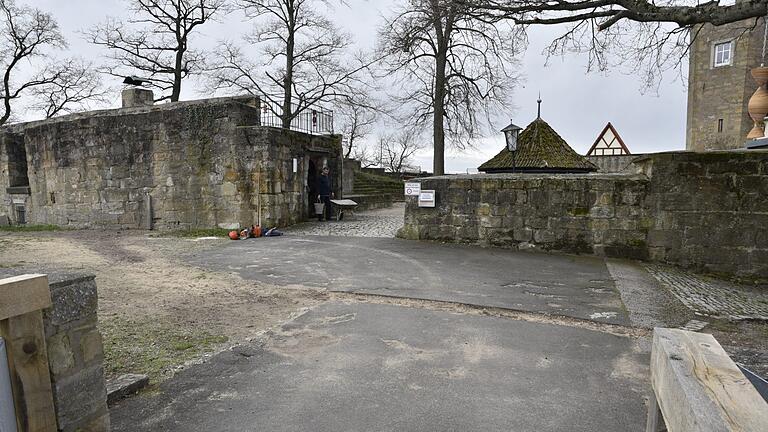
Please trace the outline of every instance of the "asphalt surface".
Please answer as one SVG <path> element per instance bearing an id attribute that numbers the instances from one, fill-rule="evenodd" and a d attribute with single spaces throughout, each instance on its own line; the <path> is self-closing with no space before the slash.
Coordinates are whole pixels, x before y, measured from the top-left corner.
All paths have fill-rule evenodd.
<path id="1" fill-rule="evenodd" d="M 499 249 L 382 238 L 353 238 L 286 235 L 282 237 L 254 239 L 227 243 L 220 248 L 206 251 L 188 258 L 195 264 L 213 269 L 235 271 L 244 278 L 282 286 L 320 287 L 335 291 L 443 301 L 561 315 L 619 324 L 630 324 L 613 280 L 602 258 L 530 253 Z"/>
<path id="2" fill-rule="evenodd" d="M 126 399 L 111 409 L 112 431 L 490 431 L 645 431 L 644 395 L 647 388 L 647 342 L 578 328 L 389 305 L 326 303 L 254 342 L 219 354 L 206 363 L 192 366 L 161 385 L 159 392 Z"/>

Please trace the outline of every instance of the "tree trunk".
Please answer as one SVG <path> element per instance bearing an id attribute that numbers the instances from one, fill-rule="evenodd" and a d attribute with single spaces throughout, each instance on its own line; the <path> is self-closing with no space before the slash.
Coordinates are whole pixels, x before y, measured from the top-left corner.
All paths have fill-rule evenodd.
<path id="1" fill-rule="evenodd" d="M 10 117 L 11 113 L 10 94 L 10 72 L 19 59 L 14 57 L 10 64 L 7 67 L 3 77 L 3 98 L 4 112 L 0 120 L 0 126 L 6 123 Z"/>
<path id="2" fill-rule="evenodd" d="M 180 98 L 182 79 L 183 58 L 186 50 L 186 40 L 181 34 L 180 24 L 177 21 L 177 48 L 175 57 L 174 70 L 173 72 L 174 78 L 170 100 L 172 102 L 178 102 Z"/>
<path id="3" fill-rule="evenodd" d="M 444 175 L 445 141 L 444 121 L 445 111 L 445 92 L 446 78 L 445 74 L 446 62 L 446 53 L 440 47 L 436 60 L 433 123 L 433 171 L 434 175 Z"/>
<path id="4" fill-rule="evenodd" d="M 292 90 L 293 78 L 294 60 L 295 38 L 295 19 L 294 10 L 289 4 L 289 13 L 290 21 L 286 43 L 286 68 L 283 86 L 284 93 L 281 119 L 282 121 L 282 128 L 286 129 L 290 129 L 293 116 L 292 109 Z"/>

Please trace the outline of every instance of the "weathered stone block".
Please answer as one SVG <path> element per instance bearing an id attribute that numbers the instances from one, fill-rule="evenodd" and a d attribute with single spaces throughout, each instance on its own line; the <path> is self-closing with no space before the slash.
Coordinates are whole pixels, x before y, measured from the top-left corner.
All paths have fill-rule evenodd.
<path id="1" fill-rule="evenodd" d="M 103 360 L 104 354 L 101 333 L 95 328 L 80 335 L 80 349 L 83 361 L 84 363 L 89 363 L 95 360 L 99 361 Z"/>
<path id="2" fill-rule="evenodd" d="M 102 366 L 98 364 L 82 370 L 78 373 L 53 382 L 54 400 L 59 429 L 63 431 L 74 431 L 84 423 L 88 423 L 86 419 L 102 416 L 106 414 L 106 388 Z"/>
<path id="3" fill-rule="evenodd" d="M 46 339 L 49 362 L 49 366 L 51 373 L 55 376 L 59 376 L 67 373 L 75 364 L 75 360 L 71 345 L 69 335 L 64 332 L 52 336 Z"/>
<path id="4" fill-rule="evenodd" d="M 46 327 L 46 333 L 53 326 L 61 326 L 69 323 L 86 319 L 95 320 L 98 300 L 96 286 L 93 276 L 83 276 L 59 282 L 50 283 L 51 291 L 51 295 L 53 304 L 51 308 L 44 310 L 43 314 Z"/>

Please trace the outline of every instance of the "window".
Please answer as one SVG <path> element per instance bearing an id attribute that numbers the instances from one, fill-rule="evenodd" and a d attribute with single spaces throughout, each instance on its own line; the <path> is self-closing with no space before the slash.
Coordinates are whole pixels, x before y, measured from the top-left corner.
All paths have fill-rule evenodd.
<path id="1" fill-rule="evenodd" d="M 24 205 L 17 205 L 15 206 L 16 214 L 16 223 L 20 225 L 25 224 L 26 224 L 26 210 Z"/>
<path id="2" fill-rule="evenodd" d="M 722 119 L 718 119 L 718 124 L 717 129 L 718 133 L 722 133 L 723 132 L 723 128 L 724 120 Z"/>
<path id="3" fill-rule="evenodd" d="M 733 50 L 732 48 L 733 42 L 731 41 L 727 41 L 729 42 L 717 43 L 714 45 L 713 60 L 714 67 L 727 66 L 732 64 L 732 54 Z"/>

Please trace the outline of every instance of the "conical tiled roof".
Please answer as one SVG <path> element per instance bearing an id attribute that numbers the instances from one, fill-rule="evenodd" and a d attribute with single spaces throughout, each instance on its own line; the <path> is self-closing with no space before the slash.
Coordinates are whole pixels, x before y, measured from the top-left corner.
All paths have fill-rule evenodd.
<path id="1" fill-rule="evenodd" d="M 517 150 L 514 155 L 514 162 L 515 172 L 585 172 L 596 171 L 597 167 L 582 156 L 577 153 L 541 118 L 537 118 L 520 133 L 517 142 Z M 511 172 L 513 165 L 513 154 L 506 147 L 493 158 L 481 165 L 478 169 L 485 172 Z"/>

